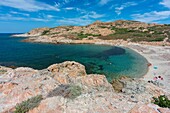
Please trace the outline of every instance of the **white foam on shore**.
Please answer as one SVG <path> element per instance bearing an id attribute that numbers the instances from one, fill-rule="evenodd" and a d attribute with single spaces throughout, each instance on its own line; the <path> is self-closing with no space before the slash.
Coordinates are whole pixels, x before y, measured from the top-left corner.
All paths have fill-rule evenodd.
<path id="1" fill-rule="evenodd" d="M 14 37 L 35 37 L 40 35 L 41 34 L 30 35 L 26 33 L 24 34 L 16 34 L 11 36 Z"/>

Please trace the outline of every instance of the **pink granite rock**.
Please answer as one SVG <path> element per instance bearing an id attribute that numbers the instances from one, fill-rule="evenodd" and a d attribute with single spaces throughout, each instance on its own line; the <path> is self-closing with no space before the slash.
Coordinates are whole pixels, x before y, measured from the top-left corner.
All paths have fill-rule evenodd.
<path id="1" fill-rule="evenodd" d="M 161 113 L 170 113 L 170 109 L 168 108 L 158 108 L 158 111 Z"/>
<path id="2" fill-rule="evenodd" d="M 146 104 L 140 104 L 142 103 L 138 104 L 131 110 L 130 111 L 129 113 L 160 113 L 158 111 L 151 107 Z"/>
<path id="3" fill-rule="evenodd" d="M 145 103 L 150 103 L 153 96 L 158 96 L 156 95 L 164 94 L 163 90 L 162 90 L 156 86 L 149 84 L 141 84 L 146 86 L 145 92 L 141 93 L 129 93 L 128 95 L 125 93 L 116 93 L 113 89 L 111 84 L 109 83 L 104 75 L 100 75 L 94 74 L 87 75 L 84 66 L 78 63 L 74 62 L 65 62 L 60 64 L 55 64 L 51 66 L 47 69 L 41 70 L 36 70 L 29 68 L 21 68 L 13 69 L 3 67 L 2 69 L 8 70 L 0 74 L 0 112 L 4 113 L 13 112 L 15 109 L 16 104 L 20 103 L 28 99 L 37 95 L 42 95 L 43 99 L 39 105 L 39 106 L 29 111 L 31 113 L 64 113 L 62 112 L 71 113 L 97 113 L 95 112 L 102 113 L 138 113 L 143 112 L 158 113 L 158 111 L 163 112 L 169 112 L 169 109 L 165 108 L 161 108 L 157 106 L 151 106 Z M 76 85 L 81 87 L 81 94 L 74 99 L 66 98 L 68 87 L 72 85 Z M 130 89 L 139 84 L 140 84 L 137 79 L 132 80 L 133 85 L 131 85 Z"/>

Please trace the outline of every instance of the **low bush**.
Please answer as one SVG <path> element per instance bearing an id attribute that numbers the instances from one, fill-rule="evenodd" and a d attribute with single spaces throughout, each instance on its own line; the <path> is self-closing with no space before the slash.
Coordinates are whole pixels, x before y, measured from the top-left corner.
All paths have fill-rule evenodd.
<path id="1" fill-rule="evenodd" d="M 70 85 L 69 90 L 70 91 L 68 95 L 68 98 L 73 99 L 74 99 L 82 94 L 82 90 L 80 86 L 74 85 Z"/>
<path id="2" fill-rule="evenodd" d="M 70 85 L 58 85 L 60 86 L 56 88 L 50 92 L 49 93 L 47 97 L 61 96 L 65 98 L 74 99 L 82 94 L 82 88 L 81 87 L 77 85 L 72 84 Z"/>
<path id="3" fill-rule="evenodd" d="M 97 37 L 98 36 L 102 36 L 99 34 L 84 34 L 80 33 L 78 34 L 77 35 L 78 39 L 88 38 L 86 37 L 90 36 Z"/>
<path id="4" fill-rule="evenodd" d="M 43 31 L 41 35 L 45 35 L 50 32 L 48 31 L 50 30 L 44 30 L 46 31 Z"/>
<path id="5" fill-rule="evenodd" d="M 170 100 L 164 95 L 160 95 L 158 98 L 154 97 L 153 98 L 153 103 L 161 107 L 170 108 Z"/>
<path id="6" fill-rule="evenodd" d="M 38 106 L 43 98 L 42 99 L 42 95 L 38 95 L 38 96 L 33 97 L 27 100 L 22 102 L 22 103 L 16 105 L 15 109 L 17 109 L 13 112 L 16 113 L 25 113 L 32 109 L 36 107 L 38 107 Z"/>
<path id="7" fill-rule="evenodd" d="M 6 70 L 0 70 L 0 73 L 6 73 L 8 71 Z"/>
<path id="8" fill-rule="evenodd" d="M 149 42 L 157 42 L 162 41 L 166 38 L 162 36 L 158 36 L 160 37 L 149 39 L 151 40 L 148 39 Z"/>
<path id="9" fill-rule="evenodd" d="M 98 26 L 101 28 L 109 28 L 106 26 Z"/>

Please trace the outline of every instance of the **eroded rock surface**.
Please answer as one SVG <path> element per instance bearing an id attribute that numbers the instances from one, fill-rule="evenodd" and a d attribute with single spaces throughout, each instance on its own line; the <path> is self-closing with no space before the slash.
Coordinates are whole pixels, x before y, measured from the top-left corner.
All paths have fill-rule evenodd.
<path id="1" fill-rule="evenodd" d="M 127 112 L 134 113 L 138 113 L 143 112 L 147 110 L 151 113 L 169 112 L 169 109 L 167 107 L 166 109 L 158 107 L 154 109 L 147 104 L 151 102 L 153 96 L 158 96 L 162 94 L 168 94 L 156 86 L 152 84 L 146 83 L 142 80 L 134 79 L 127 80 L 127 82 L 124 78 L 121 82 L 124 84 L 122 89 L 123 93 L 116 93 L 113 88 L 111 84 L 109 83 L 104 75 L 91 74 L 87 75 L 84 66 L 76 62 L 67 61 L 63 63 L 51 65 L 46 69 L 40 70 L 36 70 L 29 68 L 21 68 L 13 69 L 4 67 L 0 67 L 0 112 L 5 113 L 11 112 L 15 111 L 15 106 L 23 101 L 27 100 L 27 99 L 38 95 L 42 95 L 43 99 L 37 107 L 33 109 L 29 110 L 29 113 L 86 113 L 129 113 Z M 68 88 L 73 86 L 77 86 L 77 90 L 73 89 L 74 96 L 77 96 L 74 99 L 68 98 L 70 94 L 70 89 Z M 81 93 L 77 91 L 81 89 Z"/>

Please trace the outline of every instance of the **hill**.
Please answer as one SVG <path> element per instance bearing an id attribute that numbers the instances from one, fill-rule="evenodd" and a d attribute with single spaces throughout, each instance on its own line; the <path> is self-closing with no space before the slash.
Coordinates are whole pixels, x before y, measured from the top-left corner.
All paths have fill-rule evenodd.
<path id="1" fill-rule="evenodd" d="M 42 43 L 44 39 L 45 40 L 47 40 L 44 42 L 54 42 L 52 43 L 59 42 L 57 41 L 62 39 L 72 40 L 77 40 L 88 39 L 92 40 L 94 39 L 111 40 L 116 40 L 121 39 L 125 41 L 138 42 L 144 41 L 147 42 L 157 42 L 164 41 L 169 42 L 170 40 L 170 25 L 166 24 L 156 24 L 152 23 L 152 24 L 142 22 L 125 20 L 118 20 L 114 22 L 103 22 L 97 21 L 89 25 L 85 26 L 60 26 L 52 28 L 38 28 L 34 29 L 24 35 L 31 37 L 40 37 L 42 38 L 38 38 Z M 32 38 L 31 38 L 32 42 L 34 39 L 36 42 L 37 38 Z"/>

